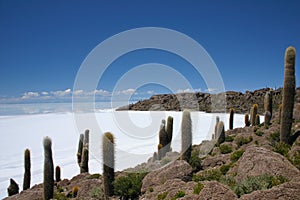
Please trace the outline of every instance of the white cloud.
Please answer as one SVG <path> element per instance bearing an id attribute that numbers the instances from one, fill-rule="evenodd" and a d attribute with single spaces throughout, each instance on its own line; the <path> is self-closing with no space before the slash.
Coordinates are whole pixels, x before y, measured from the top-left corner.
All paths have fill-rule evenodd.
<path id="1" fill-rule="evenodd" d="M 190 88 L 186 88 L 188 89 L 179 89 L 175 92 L 178 93 L 188 93 L 201 92 L 201 88 L 194 89 Z"/>
<path id="2" fill-rule="evenodd" d="M 99 90 L 95 90 L 95 94 L 97 95 L 106 96 L 110 96 L 111 94 L 112 93 L 106 90 L 101 89 Z"/>
<path id="3" fill-rule="evenodd" d="M 67 89 L 63 91 L 51 91 L 50 93 L 55 96 L 61 97 L 71 94 L 71 89 Z"/>
<path id="4" fill-rule="evenodd" d="M 82 90 L 75 90 L 74 92 L 73 90 L 73 95 L 80 95 L 84 94 L 84 91 Z"/>
<path id="5" fill-rule="evenodd" d="M 49 93 L 44 91 L 40 93 L 43 95 L 48 95 Z"/>
<path id="6" fill-rule="evenodd" d="M 134 89 L 129 88 L 129 89 L 118 91 L 115 93 L 118 94 L 131 95 L 135 93 L 137 91 Z"/>
<path id="7" fill-rule="evenodd" d="M 148 93 L 146 94 L 150 94 L 151 95 L 155 93 L 153 90 L 150 90 L 146 92 Z"/>
<path id="8" fill-rule="evenodd" d="M 27 99 L 39 97 L 39 93 L 37 92 L 25 92 L 21 98 L 22 99 Z"/>

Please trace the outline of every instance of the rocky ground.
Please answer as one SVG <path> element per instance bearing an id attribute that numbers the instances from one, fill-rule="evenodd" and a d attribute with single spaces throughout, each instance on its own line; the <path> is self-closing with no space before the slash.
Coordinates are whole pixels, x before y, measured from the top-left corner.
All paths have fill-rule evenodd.
<path id="1" fill-rule="evenodd" d="M 279 142 L 279 118 L 275 108 L 270 126 L 261 125 L 234 129 L 226 131 L 226 141 L 220 145 L 216 145 L 216 140 L 204 141 L 198 145 L 194 145 L 191 159 L 189 163 L 179 159 L 179 153 L 175 152 L 170 152 L 161 160 L 154 160 L 151 158 L 146 162 L 135 167 L 115 174 L 116 178 L 124 189 L 110 199 L 121 199 L 120 194 L 125 199 L 126 192 L 131 191 L 131 194 L 138 190 L 138 199 L 153 200 L 172 199 L 208 199 L 229 199 L 227 200 L 240 199 L 244 200 L 265 199 L 300 200 L 300 137 L 291 145 L 283 144 Z M 69 180 L 65 179 L 55 184 L 55 199 L 103 199 L 102 179 L 101 175 L 84 173 L 77 176 Z M 35 200 L 42 199 L 42 184 L 33 186 L 30 190 L 23 191 L 19 194 L 7 198 L 4 200 Z M 294 121 L 292 129 L 292 134 L 299 132 L 300 128 L 300 91 L 298 88 L 296 99 L 294 113 Z M 129 181 L 130 176 L 127 174 L 135 174 L 131 172 L 143 174 L 140 178 L 136 178 L 134 183 Z M 73 190 L 74 186 L 78 187 L 78 193 L 74 198 Z M 245 94 L 239 95 L 244 98 Z"/>

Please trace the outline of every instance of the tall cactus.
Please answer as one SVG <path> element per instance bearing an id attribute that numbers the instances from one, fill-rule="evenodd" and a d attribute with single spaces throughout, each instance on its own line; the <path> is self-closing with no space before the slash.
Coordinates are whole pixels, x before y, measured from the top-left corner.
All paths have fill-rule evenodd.
<path id="1" fill-rule="evenodd" d="M 186 110 L 184 110 L 182 114 L 182 118 L 181 131 L 182 132 L 181 139 L 181 151 L 182 151 L 181 155 L 181 159 L 186 161 L 189 162 L 191 156 L 192 148 L 192 123 L 190 113 L 190 111 Z"/>
<path id="2" fill-rule="evenodd" d="M 265 94 L 264 101 L 264 108 L 265 112 L 269 111 L 271 115 L 272 118 L 272 92 L 271 90 L 269 91 Z"/>
<path id="3" fill-rule="evenodd" d="M 26 149 L 24 153 L 24 167 L 25 169 L 23 183 L 23 190 L 26 190 L 30 188 L 31 174 L 31 165 L 30 154 L 30 150 L 28 149 Z"/>
<path id="4" fill-rule="evenodd" d="M 166 147 L 168 149 L 166 150 L 167 152 L 171 151 L 171 144 L 173 136 L 173 117 L 169 116 L 168 115 L 167 122 L 166 131 L 168 139 L 168 143 Z"/>
<path id="5" fill-rule="evenodd" d="M 49 137 L 45 137 L 43 142 L 44 150 L 44 175 L 43 186 L 44 196 L 44 200 L 49 200 L 53 198 L 54 186 L 54 169 L 52 155 L 52 142 L 50 138 Z"/>
<path id="6" fill-rule="evenodd" d="M 266 129 L 271 123 L 270 124 L 271 119 L 271 115 L 270 111 L 266 111 L 265 113 L 264 120 L 264 125 Z"/>
<path id="7" fill-rule="evenodd" d="M 162 146 L 161 152 L 161 156 L 164 157 L 166 155 L 168 142 L 168 136 L 166 130 L 165 124 L 165 120 L 163 119 L 160 127 L 159 134 L 159 144 L 163 145 Z"/>
<path id="8" fill-rule="evenodd" d="M 217 130 L 218 124 L 220 120 L 219 116 L 216 116 L 215 130 L 214 131 L 213 139 L 216 139 L 217 137 Z"/>
<path id="9" fill-rule="evenodd" d="M 59 166 L 56 166 L 55 171 L 55 178 L 56 182 L 62 181 L 61 180 L 61 170 Z"/>
<path id="10" fill-rule="evenodd" d="M 102 142 L 103 164 L 103 175 L 104 187 L 104 191 L 106 198 L 113 195 L 114 191 L 113 183 L 114 179 L 114 174 L 115 156 L 114 141 L 114 137 L 112 133 L 108 132 L 106 132 L 103 136 Z"/>
<path id="11" fill-rule="evenodd" d="M 217 139 L 218 145 L 223 144 L 221 143 L 225 142 L 225 131 L 224 124 L 221 120 L 218 124 L 217 129 Z"/>
<path id="12" fill-rule="evenodd" d="M 295 94 L 295 60 L 296 52 L 295 48 L 290 46 L 286 49 L 285 56 L 284 77 L 284 82 L 282 98 L 282 111 L 281 115 L 280 132 L 280 141 L 285 143 L 289 143 L 290 135 L 293 119 L 294 98 Z"/>
<path id="13" fill-rule="evenodd" d="M 83 148 L 84 134 L 80 134 L 78 147 L 77 158 L 77 162 L 80 168 L 81 163 Z"/>
<path id="14" fill-rule="evenodd" d="M 255 104 L 252 106 L 250 119 L 252 127 L 253 126 L 255 126 L 256 114 L 257 116 L 258 110 L 258 106 L 259 105 Z"/>
<path id="15" fill-rule="evenodd" d="M 234 109 L 232 108 L 230 108 L 229 124 L 229 129 L 232 130 L 233 129 L 234 115 Z"/>
<path id="16" fill-rule="evenodd" d="M 84 136 L 83 147 L 81 161 L 80 169 L 80 173 L 84 173 L 89 172 L 89 168 L 88 164 L 89 160 L 89 130 L 86 130 Z"/>
<path id="17" fill-rule="evenodd" d="M 247 112 L 244 117 L 244 122 L 246 127 L 250 126 L 251 122 L 250 124 L 249 115 Z"/>

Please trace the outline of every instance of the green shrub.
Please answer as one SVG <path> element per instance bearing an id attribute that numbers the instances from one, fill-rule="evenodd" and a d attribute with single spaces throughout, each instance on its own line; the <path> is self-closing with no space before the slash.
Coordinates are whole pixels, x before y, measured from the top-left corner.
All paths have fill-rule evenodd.
<path id="1" fill-rule="evenodd" d="M 166 198 L 168 194 L 168 192 L 164 192 L 160 194 L 158 194 L 157 199 L 158 200 L 162 200 L 166 199 Z"/>
<path id="2" fill-rule="evenodd" d="M 198 184 L 194 186 L 193 194 L 198 194 L 196 195 L 200 194 L 201 191 L 204 187 L 205 186 L 201 183 L 196 183 Z"/>
<path id="3" fill-rule="evenodd" d="M 236 182 L 234 177 L 230 176 L 221 176 L 219 181 L 223 184 L 229 186 L 230 188 L 234 188 L 232 187 L 236 186 Z"/>
<path id="4" fill-rule="evenodd" d="M 221 144 L 219 148 L 222 154 L 227 154 L 232 152 L 232 146 L 231 145 Z"/>
<path id="5" fill-rule="evenodd" d="M 125 176 L 122 176 L 116 179 L 113 184 L 114 184 L 114 193 L 122 198 L 127 199 L 133 199 L 137 198 L 140 194 L 141 193 L 142 181 L 146 174 L 147 173 L 129 173 Z"/>
<path id="6" fill-rule="evenodd" d="M 271 142 L 280 142 L 280 131 L 276 131 L 276 132 L 271 133 L 269 139 Z"/>
<path id="7" fill-rule="evenodd" d="M 226 165 L 222 165 L 220 168 L 221 173 L 224 175 L 228 172 L 231 166 L 230 164 Z"/>
<path id="8" fill-rule="evenodd" d="M 92 188 L 89 192 L 89 195 L 93 198 L 100 199 L 104 199 L 104 192 L 102 184 L 101 186 L 96 186 Z"/>
<path id="9" fill-rule="evenodd" d="M 258 136 L 261 136 L 265 133 L 261 131 L 258 131 L 254 133 Z"/>
<path id="10" fill-rule="evenodd" d="M 100 178 L 100 174 L 96 173 L 97 174 L 93 174 L 87 177 L 87 179 L 99 179 Z"/>
<path id="11" fill-rule="evenodd" d="M 274 146 L 273 151 L 274 151 L 286 157 L 288 157 L 288 153 L 290 149 L 290 145 L 289 145 L 285 143 L 282 142 L 278 143 Z"/>
<path id="12" fill-rule="evenodd" d="M 153 192 L 155 190 L 152 188 L 153 187 L 149 188 L 149 192 Z"/>
<path id="13" fill-rule="evenodd" d="M 248 138 L 241 136 L 240 137 L 236 137 L 235 140 L 235 141 L 238 146 L 239 147 L 244 146 L 242 145 L 246 144 L 250 143 L 253 139 L 252 135 L 251 137 L 250 135 Z"/>
<path id="14" fill-rule="evenodd" d="M 232 142 L 234 140 L 235 136 L 235 135 L 231 136 L 226 136 L 225 139 L 226 142 Z"/>
<path id="15" fill-rule="evenodd" d="M 185 192 L 180 190 L 181 191 L 179 191 L 174 195 L 176 196 L 171 199 L 172 200 L 176 200 L 177 199 L 185 196 Z"/>
<path id="16" fill-rule="evenodd" d="M 164 157 L 163 159 L 162 157 L 162 160 L 160 162 L 162 166 L 167 164 L 171 162 L 172 161 L 171 158 Z"/>
<path id="17" fill-rule="evenodd" d="M 272 176 L 267 174 L 263 174 L 258 176 L 253 177 L 249 177 L 245 179 L 239 183 L 233 188 L 234 192 L 238 195 L 238 197 L 242 196 L 244 194 L 248 194 L 254 191 L 259 190 L 265 190 L 273 187 L 274 186 L 281 184 L 287 181 L 288 180 L 281 176 L 277 177 Z"/>
<path id="18" fill-rule="evenodd" d="M 201 170 L 201 160 L 199 156 L 199 150 L 193 150 L 191 156 L 190 161 L 189 159 L 189 164 L 191 165 L 194 172 L 196 172 L 200 170 Z"/>
<path id="19" fill-rule="evenodd" d="M 64 193 L 58 192 L 54 192 L 54 199 L 59 200 L 67 200 L 68 199 L 65 195 Z"/>
<path id="20" fill-rule="evenodd" d="M 234 152 L 230 155 L 230 160 L 233 162 L 235 162 L 243 155 L 244 151 L 243 149 L 239 150 L 238 150 Z"/>
<path id="21" fill-rule="evenodd" d="M 300 150 L 296 151 L 290 158 L 289 156 L 289 159 L 294 166 L 296 166 L 300 171 Z"/>
<path id="22" fill-rule="evenodd" d="M 218 181 L 222 175 L 221 171 L 218 169 L 209 169 L 204 171 L 200 174 L 194 174 L 192 180 L 193 178 L 193 181 L 197 182 L 202 181 L 206 181 L 204 180 L 210 181 L 214 180 Z"/>
<path id="23" fill-rule="evenodd" d="M 257 145 L 259 145 L 259 142 L 256 140 L 253 142 Z"/>

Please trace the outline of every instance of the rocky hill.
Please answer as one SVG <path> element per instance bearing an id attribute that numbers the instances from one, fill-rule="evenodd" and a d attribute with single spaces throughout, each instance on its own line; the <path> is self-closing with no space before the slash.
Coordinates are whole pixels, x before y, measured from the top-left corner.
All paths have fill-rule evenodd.
<path id="1" fill-rule="evenodd" d="M 198 145 L 194 145 L 192 149 L 192 155 L 189 162 L 178 159 L 180 153 L 174 152 L 168 152 L 166 156 L 160 160 L 153 158 L 149 158 L 148 161 L 130 169 L 115 173 L 115 195 L 110 199 L 146 199 L 144 200 L 181 199 L 191 200 L 198 199 L 226 199 L 230 200 L 239 199 L 245 200 L 264 199 L 274 199 L 295 200 L 300 199 L 300 137 L 291 145 L 280 143 L 280 137 L 279 130 L 280 128 L 278 112 L 274 109 L 274 113 L 270 125 L 266 127 L 263 123 L 259 125 L 234 129 L 226 131 L 225 136 L 225 142 L 221 144 L 217 144 L 216 140 L 203 141 Z M 98 174 L 83 173 L 69 180 L 65 179 L 55 183 L 55 199 L 104 199 L 102 175 Z M 30 189 L 4 199 L 6 200 L 35 200 L 42 199 L 43 189 L 43 185 L 39 184 L 34 186 Z M 292 128 L 292 134 L 296 135 L 300 135 L 300 120 L 299 115 L 300 109 L 300 91 L 298 88 L 294 110 L 294 122 Z M 234 99 L 241 95 L 245 99 L 245 94 L 234 93 Z M 253 92 L 258 97 L 259 91 Z M 75 194 L 74 190 L 75 186 L 78 190 Z"/>
<path id="2" fill-rule="evenodd" d="M 151 110 L 155 111 L 162 110 L 166 110 L 181 111 L 185 109 L 196 110 L 208 112 L 228 112 L 230 108 L 235 108 L 235 113 L 249 113 L 249 108 L 255 103 L 259 104 L 258 110 L 259 114 L 263 114 L 264 110 L 263 107 L 264 97 L 266 93 L 272 89 L 268 88 L 264 88 L 259 90 L 251 91 L 247 91 L 244 93 L 232 91 L 228 91 L 224 93 L 215 94 L 203 93 L 200 92 L 194 93 L 164 94 L 154 95 L 149 99 L 144 100 L 130 105 L 119 108 L 116 110 L 126 110 L 147 111 Z M 282 88 L 278 88 L 280 89 L 273 90 L 273 109 L 277 110 L 279 105 L 281 102 Z"/>

